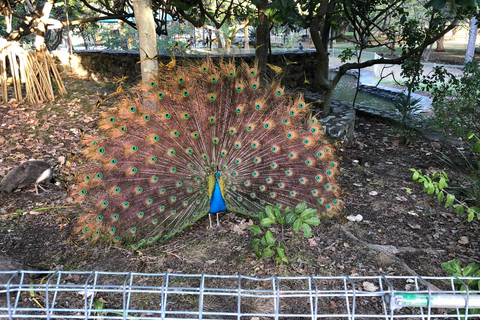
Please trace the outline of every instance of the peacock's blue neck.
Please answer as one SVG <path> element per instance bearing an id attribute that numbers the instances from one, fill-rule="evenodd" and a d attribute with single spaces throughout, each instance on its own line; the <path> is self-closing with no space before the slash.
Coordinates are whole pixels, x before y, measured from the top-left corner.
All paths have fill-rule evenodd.
<path id="1" fill-rule="evenodd" d="M 215 214 L 219 212 L 226 211 L 226 206 L 225 201 L 222 195 L 220 187 L 218 180 L 218 172 L 213 193 L 210 199 L 210 214 Z"/>

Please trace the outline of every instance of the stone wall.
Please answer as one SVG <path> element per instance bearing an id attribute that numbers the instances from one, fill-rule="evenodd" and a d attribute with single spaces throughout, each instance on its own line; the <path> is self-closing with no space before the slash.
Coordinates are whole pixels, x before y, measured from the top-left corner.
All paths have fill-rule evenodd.
<path id="1" fill-rule="evenodd" d="M 140 78 L 140 74 L 139 51 L 91 50 L 79 50 L 70 55 L 70 53 L 65 51 L 55 51 L 53 52 L 58 62 L 58 68 L 63 76 L 77 76 L 97 79 L 105 77 L 109 78 L 127 76 L 131 79 L 135 79 Z M 269 59 L 269 63 L 279 66 L 283 68 L 287 68 L 286 76 L 284 80 L 289 86 L 298 87 L 305 83 L 305 77 L 313 83 L 316 60 L 316 52 L 312 50 L 301 51 L 297 50 L 278 53 L 274 53 Z M 183 55 L 176 56 L 176 62 L 181 65 L 184 60 L 201 59 L 206 57 L 206 55 Z M 250 63 L 254 61 L 254 54 L 236 54 L 235 58 L 244 60 Z M 158 58 L 160 62 L 166 64 L 171 61 L 170 55 L 160 54 Z M 208 55 L 213 59 L 220 59 L 222 56 L 214 55 Z"/>

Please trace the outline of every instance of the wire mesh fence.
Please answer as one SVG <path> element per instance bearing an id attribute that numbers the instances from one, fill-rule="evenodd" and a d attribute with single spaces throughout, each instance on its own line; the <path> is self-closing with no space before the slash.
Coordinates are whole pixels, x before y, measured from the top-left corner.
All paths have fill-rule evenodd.
<path id="1" fill-rule="evenodd" d="M 400 276 L 311 276 L 259 278 L 237 275 L 176 274 L 166 273 L 151 274 L 143 273 L 66 271 L 38 272 L 21 270 L 0 272 L 0 278 L 9 279 L 0 283 L 0 319 L 221 319 L 248 319 L 252 320 L 269 319 L 472 319 L 480 316 L 480 291 L 460 291 L 461 286 L 468 288 L 467 283 L 479 278 Z"/>

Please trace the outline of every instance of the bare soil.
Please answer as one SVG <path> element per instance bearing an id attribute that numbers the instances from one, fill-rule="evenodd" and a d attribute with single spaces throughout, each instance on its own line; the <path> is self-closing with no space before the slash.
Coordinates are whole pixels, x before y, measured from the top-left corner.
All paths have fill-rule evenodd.
<path id="1" fill-rule="evenodd" d="M 0 105 L 0 178 L 21 161 L 33 158 L 55 164 L 57 184 L 44 184 L 46 191 L 36 195 L 28 190 L 20 190 L 10 194 L 0 193 L 0 271 L 4 261 L 20 261 L 14 267 L 38 270 L 100 270 L 105 271 L 164 272 L 188 274 L 241 274 L 255 277 L 309 275 L 407 275 L 440 276 L 446 275 L 440 264 L 455 258 L 466 264 L 478 261 L 478 222 L 467 223 L 464 216 L 457 216 L 452 208 L 446 208 L 423 191 L 421 186 L 413 182 L 409 168 L 416 168 L 426 172 L 445 169 L 452 178 L 459 176 L 440 159 L 445 155 L 450 156 L 461 166 L 465 164 L 457 149 L 462 142 L 452 144 L 450 140 L 431 141 L 412 131 L 407 146 L 400 143 L 398 126 L 378 118 L 359 113 L 356 121 L 354 137 L 348 144 L 340 146 L 337 152 L 341 165 L 340 184 L 343 190 L 344 211 L 332 220 L 325 220 L 313 230 L 313 237 L 307 240 L 302 235 L 288 231 L 283 233 L 285 240 L 285 251 L 290 263 L 278 263 L 273 259 L 258 259 L 249 246 L 254 236 L 249 230 L 250 222 L 247 217 L 231 213 L 220 216 L 220 227 L 210 229 L 208 219 L 204 219 L 188 230 L 176 236 L 164 245 L 155 244 L 135 252 L 123 247 L 95 245 L 83 242 L 73 232 L 77 217 L 81 211 L 69 195 L 70 186 L 75 183 L 74 174 L 82 164 L 80 139 L 83 133 L 95 134 L 97 114 L 114 101 L 106 101 L 94 107 L 101 97 L 115 90 L 117 86 L 111 82 L 98 82 L 67 78 L 66 84 L 69 95 L 53 103 L 30 106 L 13 102 L 7 105 Z M 267 306 L 251 305 L 250 310 L 260 309 L 264 311 Z M 361 221 L 349 221 L 348 216 L 361 216 Z M 326 308 L 335 309 L 336 301 L 326 303 Z M 278 236 L 283 232 L 278 228 L 273 231 Z M 183 308 L 189 308 L 182 299 Z M 453 182 L 461 183 L 457 177 Z"/>

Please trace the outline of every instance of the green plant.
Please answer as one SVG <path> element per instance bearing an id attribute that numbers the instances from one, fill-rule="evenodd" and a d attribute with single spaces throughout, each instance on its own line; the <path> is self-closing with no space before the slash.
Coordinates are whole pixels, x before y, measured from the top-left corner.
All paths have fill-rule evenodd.
<path id="1" fill-rule="evenodd" d="M 261 238 L 257 238 L 253 239 L 250 245 L 257 256 L 267 258 L 272 257 L 276 255 L 275 259 L 277 262 L 282 261 L 289 264 L 288 259 L 285 254 L 285 230 L 292 228 L 297 234 L 302 228 L 305 238 L 312 238 L 312 231 L 311 226 L 318 226 L 320 221 L 316 214 L 316 210 L 307 207 L 306 203 L 300 203 L 293 209 L 288 208 L 282 213 L 278 208 L 266 205 L 265 212 L 259 212 L 260 226 L 256 225 L 250 226 L 251 231 L 257 235 L 262 235 Z M 280 226 L 280 232 L 273 226 Z M 274 233 L 279 235 L 275 238 Z"/>
<path id="2" fill-rule="evenodd" d="M 395 98 L 394 103 L 395 108 L 402 114 L 402 118 L 401 122 L 402 126 L 405 126 L 405 122 L 409 119 L 411 119 L 413 115 L 418 113 L 421 111 L 421 107 L 420 102 L 423 100 L 420 98 L 410 98 L 410 100 L 408 100 L 408 96 L 403 93 L 401 93 Z"/>
<path id="3" fill-rule="evenodd" d="M 478 135 L 480 131 L 480 108 L 477 107 L 480 100 L 480 68 L 477 61 L 475 60 L 466 64 L 461 77 L 456 76 L 447 71 L 444 67 L 435 67 L 434 73 L 425 78 L 423 81 L 427 90 L 432 92 L 433 96 L 433 107 L 435 114 L 434 123 L 440 128 L 456 136 L 464 136 L 468 133 L 473 132 Z"/>
<path id="4" fill-rule="evenodd" d="M 454 163 L 451 159 L 447 158 L 445 161 L 457 170 L 462 176 L 465 182 L 464 186 L 448 187 L 448 175 L 443 170 L 439 172 L 434 172 L 431 176 L 422 174 L 422 171 L 414 168 L 409 169 L 413 172 L 412 179 L 419 183 L 423 183 L 424 191 L 431 195 L 436 194 L 438 201 L 445 201 L 445 207 L 454 206 L 456 213 L 460 215 L 467 211 L 467 221 L 471 222 L 476 215 L 478 220 L 480 220 L 480 140 L 475 133 L 471 133 L 466 138 L 471 139 L 476 138 L 476 142 L 472 148 L 474 159 L 474 163 L 470 162 L 466 156 L 462 154 L 467 164 L 468 173 L 463 173 Z M 463 201 L 456 198 L 454 194 L 446 188 L 460 192 L 464 197 Z M 472 203 L 472 205 L 468 205 L 467 202 Z"/>
<path id="5" fill-rule="evenodd" d="M 472 277 L 480 278 L 480 265 L 476 263 L 470 263 L 467 267 L 461 268 L 461 261 L 456 259 L 441 264 L 443 269 L 449 274 L 458 277 Z M 480 290 L 480 281 L 477 279 L 465 279 L 463 280 L 455 279 L 454 282 L 457 286 L 459 290 L 463 291 L 472 290 Z M 480 313 L 480 309 L 469 309 L 469 313 L 476 314 Z"/>

